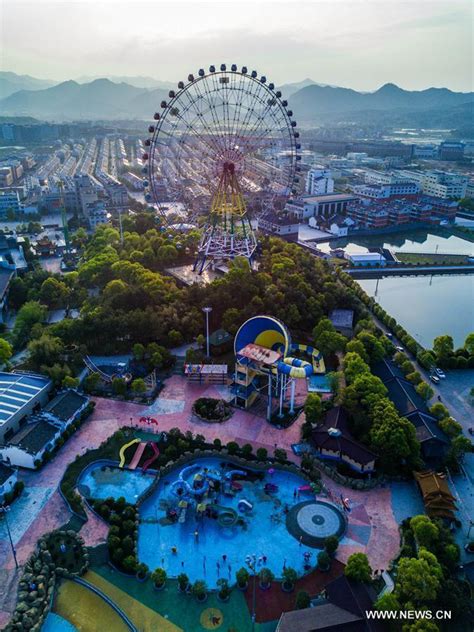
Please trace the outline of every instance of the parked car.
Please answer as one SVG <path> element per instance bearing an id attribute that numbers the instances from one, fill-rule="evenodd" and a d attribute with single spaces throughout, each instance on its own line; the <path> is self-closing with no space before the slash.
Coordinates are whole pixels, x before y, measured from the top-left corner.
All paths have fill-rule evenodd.
<path id="1" fill-rule="evenodd" d="M 434 375 L 430 375 L 430 379 L 433 383 L 438 384 L 440 383 L 440 378 L 438 376 Z"/>
<path id="2" fill-rule="evenodd" d="M 437 376 L 443 379 L 447 377 L 446 376 L 444 372 L 440 369 L 439 368 L 435 368 L 435 372 Z"/>
<path id="3" fill-rule="evenodd" d="M 393 334 L 389 332 L 388 332 L 385 334 L 387 338 L 392 339 L 393 339 Z"/>
<path id="4" fill-rule="evenodd" d="M 395 349 L 400 352 L 404 352 L 404 348 L 401 346 L 395 346 Z"/>

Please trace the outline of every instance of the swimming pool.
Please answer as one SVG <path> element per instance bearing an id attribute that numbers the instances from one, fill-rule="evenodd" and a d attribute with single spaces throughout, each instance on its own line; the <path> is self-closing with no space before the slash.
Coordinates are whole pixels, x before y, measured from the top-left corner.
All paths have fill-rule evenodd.
<path id="1" fill-rule="evenodd" d="M 340 515 L 343 531 L 345 524 L 341 512 L 331 504 L 335 511 L 319 510 L 315 502 L 301 513 L 298 506 L 308 506 L 315 495 L 301 476 L 280 470 L 270 469 L 261 474 L 215 457 L 192 460 L 185 466 L 178 467 L 160 481 L 156 488 L 140 507 L 140 519 L 138 545 L 138 558 L 152 569 L 160 566 L 165 568 L 170 577 L 185 571 L 191 582 L 203 578 L 211 588 L 215 586 L 218 579 L 223 577 L 235 582 L 235 572 L 246 563 L 246 556 L 256 555 L 258 570 L 264 566 L 269 567 L 277 577 L 281 577 L 284 566 L 291 566 L 301 573 L 316 565 L 317 549 L 313 538 L 301 538 L 301 529 L 305 529 L 304 515 L 312 536 L 320 529 L 324 536 L 330 535 L 342 526 L 334 517 L 334 512 Z M 291 534 L 286 524 L 290 513 L 297 516 L 300 530 Z M 312 540 L 312 547 L 304 543 Z"/>
<path id="2" fill-rule="evenodd" d="M 78 486 L 79 490 L 83 496 L 101 499 L 112 497 L 116 498 L 123 496 L 127 502 L 136 503 L 138 499 L 154 480 L 154 476 L 150 473 L 142 473 L 141 470 L 129 470 L 120 468 L 116 466 L 103 464 L 93 464 L 86 469 L 80 476 Z"/>

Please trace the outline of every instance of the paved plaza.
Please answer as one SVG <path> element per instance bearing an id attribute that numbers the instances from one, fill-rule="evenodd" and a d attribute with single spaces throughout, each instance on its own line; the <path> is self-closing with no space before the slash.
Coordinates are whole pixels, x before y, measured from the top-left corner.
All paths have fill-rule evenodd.
<path id="1" fill-rule="evenodd" d="M 211 424 L 198 420 L 192 413 L 192 405 L 196 398 L 203 396 L 218 397 L 223 395 L 223 388 L 205 385 L 190 385 L 182 376 L 172 376 L 166 383 L 159 397 L 150 407 L 107 399 L 97 398 L 94 413 L 39 472 L 21 471 L 20 476 L 26 486 L 22 497 L 12 505 L 9 520 L 19 563 L 23 564 L 34 549 L 37 539 L 44 533 L 61 526 L 70 518 L 70 513 L 58 490 L 58 485 L 67 466 L 78 455 L 98 446 L 120 427 L 130 425 L 144 427 L 137 420 L 143 415 L 155 415 L 158 426 L 149 426 L 159 432 L 175 427 L 204 435 L 209 441 L 218 438 L 224 443 L 236 440 L 240 445 L 251 443 L 255 448 L 264 447 L 271 454 L 276 447 L 286 449 L 289 458 L 298 464 L 299 458 L 291 451 L 291 445 L 299 442 L 304 413 L 289 429 L 279 429 L 267 423 L 265 419 L 242 410 L 235 410 L 231 418 L 222 424 Z M 404 508 L 405 517 L 418 512 L 419 495 L 409 483 L 364 492 L 345 489 L 325 476 L 324 482 L 335 502 L 342 496 L 349 499 L 351 511 L 348 515 L 348 527 L 337 553 L 337 559 L 343 562 L 355 551 L 366 551 L 374 569 L 387 568 L 390 561 L 396 554 L 399 546 L 398 524 L 401 518 L 400 507 Z M 0 555 L 4 578 L 0 591 L 0 625 L 6 623 L 15 601 L 15 569 L 3 521 L 0 525 Z M 80 531 L 89 547 L 105 541 L 108 529 L 104 522 L 88 512 L 88 520 Z M 307 393 L 300 386 L 298 400 L 303 402 Z"/>

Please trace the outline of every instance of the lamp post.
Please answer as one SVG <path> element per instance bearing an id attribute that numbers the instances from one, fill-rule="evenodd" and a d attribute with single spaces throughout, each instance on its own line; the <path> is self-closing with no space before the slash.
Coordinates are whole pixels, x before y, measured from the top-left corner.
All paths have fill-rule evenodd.
<path id="1" fill-rule="evenodd" d="M 252 602 L 252 632 L 256 631 L 255 630 L 256 610 L 256 563 L 257 559 L 255 554 L 246 556 L 246 563 L 249 568 L 252 572 L 253 576 L 253 581 Z"/>
<path id="2" fill-rule="evenodd" d="M 4 517 L 8 535 L 11 548 L 15 564 L 17 570 L 19 566 L 17 561 L 16 552 L 13 542 L 10 530 L 8 521 L 7 516 L 8 511 L 10 511 L 10 508 L 5 506 L 6 507 L 0 507 L 0 512 Z"/>
<path id="3" fill-rule="evenodd" d="M 206 355 L 209 359 L 210 355 L 210 351 L 209 330 L 209 315 L 211 311 L 212 313 L 212 307 L 208 306 L 202 308 L 202 310 L 205 314 L 206 318 Z"/>

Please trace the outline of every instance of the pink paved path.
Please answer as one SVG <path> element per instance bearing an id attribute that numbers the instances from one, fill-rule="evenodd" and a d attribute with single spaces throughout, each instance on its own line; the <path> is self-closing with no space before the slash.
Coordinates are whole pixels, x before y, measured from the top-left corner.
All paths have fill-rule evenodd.
<path id="1" fill-rule="evenodd" d="M 144 409 L 143 405 L 98 398 L 94 413 L 63 447 L 50 463 L 39 472 L 22 471 L 21 476 L 27 487 L 38 486 L 55 490 L 17 544 L 18 563 L 23 564 L 34 549 L 37 540 L 43 533 L 59 527 L 71 516 L 57 489 L 59 482 L 68 464 L 79 454 L 97 447 L 115 431 L 125 425 L 138 425 L 148 430 L 155 427 L 137 423 Z M 219 397 L 219 391 L 215 387 L 206 385 L 190 385 L 181 376 L 173 376 L 167 382 L 160 395 L 161 399 L 184 402 L 183 411 L 164 414 L 152 414 L 157 418 L 159 431 L 178 427 L 184 432 L 200 433 L 210 440 L 220 438 L 223 443 L 234 440 L 241 445 L 248 442 L 256 448 L 265 447 L 271 454 L 275 447 L 286 449 L 289 459 L 300 462 L 291 450 L 291 444 L 299 442 L 304 414 L 288 429 L 279 429 L 270 425 L 262 418 L 241 410 L 235 410 L 231 418 L 222 424 L 208 424 L 193 417 L 191 408 L 195 399 L 203 395 Z M 341 492 L 353 502 L 364 506 L 370 517 L 370 537 L 367 551 L 373 568 L 386 568 L 398 549 L 398 528 L 391 509 L 391 493 L 389 488 L 368 492 L 359 492 L 345 489 L 325 478 L 328 487 L 338 496 Z M 105 541 L 108 527 L 88 511 L 88 521 L 80 531 L 87 545 L 93 546 Z M 0 551 L 1 567 L 13 573 L 14 569 L 13 560 L 6 541 L 0 539 Z M 340 545 L 337 556 L 342 562 L 353 552 L 366 550 L 365 544 Z M 2 599 L 0 593 L 0 625 L 13 607 L 14 595 Z M 306 394 L 304 388 L 299 384 L 298 399 L 303 400 Z M 349 514 L 349 524 L 353 521 Z"/>

